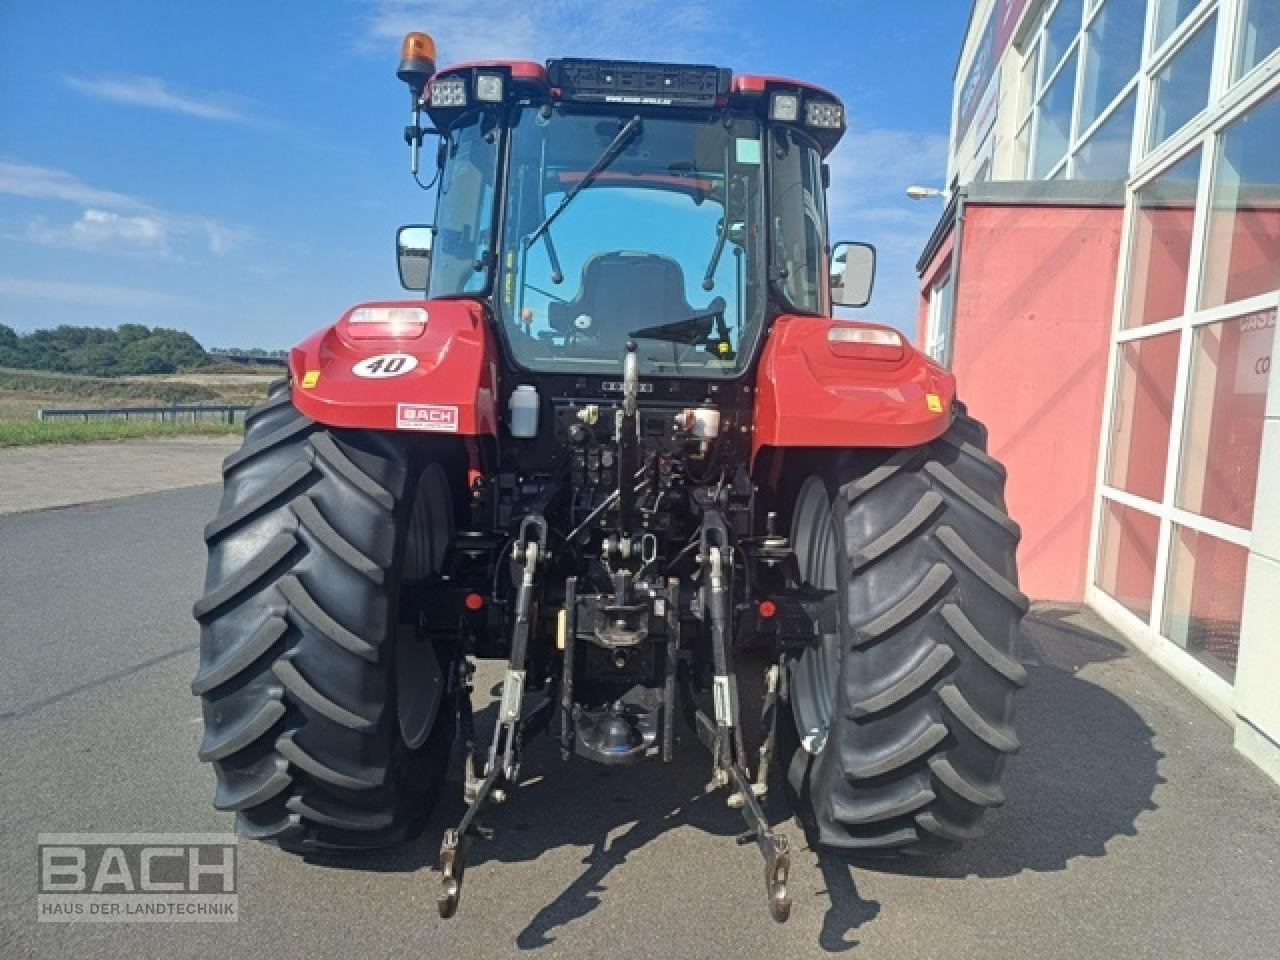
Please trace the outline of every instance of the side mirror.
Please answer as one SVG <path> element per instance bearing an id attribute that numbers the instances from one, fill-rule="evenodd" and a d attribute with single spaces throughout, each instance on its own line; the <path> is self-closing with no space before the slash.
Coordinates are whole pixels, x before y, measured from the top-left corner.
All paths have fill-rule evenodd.
<path id="1" fill-rule="evenodd" d="M 835 244 L 831 261 L 831 288 L 833 305 L 851 307 L 865 307 L 870 301 L 874 282 L 876 255 L 875 247 L 867 243 L 842 243 Z"/>
<path id="2" fill-rule="evenodd" d="M 434 228 L 426 225 L 409 225 L 398 228 L 396 242 L 398 266 L 400 281 L 405 290 L 423 291 L 427 289 L 430 267 L 431 252 L 434 238 Z"/>

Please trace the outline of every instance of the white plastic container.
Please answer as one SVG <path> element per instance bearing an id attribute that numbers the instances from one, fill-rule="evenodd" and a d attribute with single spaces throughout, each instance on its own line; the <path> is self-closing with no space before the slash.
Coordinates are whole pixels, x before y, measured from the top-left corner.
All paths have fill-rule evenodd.
<path id="1" fill-rule="evenodd" d="M 511 436 L 518 438 L 532 438 L 537 437 L 540 401 L 539 394 L 533 385 L 518 385 L 511 395 L 509 401 L 510 419 L 509 423 Z"/>

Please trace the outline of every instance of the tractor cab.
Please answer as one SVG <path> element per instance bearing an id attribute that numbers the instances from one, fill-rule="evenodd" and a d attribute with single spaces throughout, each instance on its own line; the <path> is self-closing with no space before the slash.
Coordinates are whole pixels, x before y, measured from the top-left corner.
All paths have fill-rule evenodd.
<path id="1" fill-rule="evenodd" d="M 459 65 L 428 74 L 427 62 L 408 72 L 416 116 L 405 134 L 415 149 L 425 135 L 417 111 L 425 110 L 438 136 L 435 225 L 402 228 L 398 242 L 402 281 L 434 301 L 461 298 L 485 301 L 492 313 L 509 366 L 519 373 L 618 379 L 628 341 L 635 344 L 640 377 L 706 380 L 741 378 L 754 365 L 766 328 L 779 313 L 829 316 L 832 303 L 823 160 L 845 131 L 844 108 L 832 94 L 811 85 L 768 77 L 733 77 L 727 68 L 565 59 L 546 63 L 504 62 Z M 859 278 L 842 276 L 839 303 L 865 304 L 873 264 L 859 259 L 867 268 Z"/>

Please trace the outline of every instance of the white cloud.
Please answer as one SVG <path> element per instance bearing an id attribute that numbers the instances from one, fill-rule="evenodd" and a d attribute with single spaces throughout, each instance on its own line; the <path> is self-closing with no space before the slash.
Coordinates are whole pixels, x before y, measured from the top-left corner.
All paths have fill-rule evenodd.
<path id="1" fill-rule="evenodd" d="M 166 292 L 106 284 L 95 284 L 65 281 L 48 281 L 16 276 L 0 276 L 0 296 L 21 300 L 48 301 L 71 304 L 131 308 L 184 305 L 186 301 L 182 297 Z"/>
<path id="2" fill-rule="evenodd" d="M 167 259 L 171 254 L 168 224 L 156 217 L 143 215 L 132 216 L 110 211 L 90 208 L 85 210 L 78 219 L 68 224 L 53 224 L 40 216 L 29 225 L 27 238 L 37 243 L 100 252 L 107 251 Z"/>
<path id="3" fill-rule="evenodd" d="M 912 184 L 939 185 L 945 176 L 948 137 L 944 134 L 892 129 L 872 129 L 864 131 L 851 130 L 830 158 L 832 181 L 830 204 L 833 215 L 856 212 L 858 208 L 873 206 L 882 210 L 895 209 L 909 212 L 920 207 L 922 203 L 905 198 L 905 189 Z"/>
<path id="4" fill-rule="evenodd" d="M 31 220 L 22 239 L 36 243 L 112 254 L 159 259 L 183 259 L 182 253 L 194 253 L 193 246 L 215 255 L 222 255 L 237 249 L 250 239 L 250 232 L 209 218 L 163 211 L 136 197 L 91 186 L 69 172 L 0 158 L 0 193 L 35 200 L 61 201 L 82 206 L 79 217 L 71 221 L 57 221 L 41 215 Z"/>
<path id="5" fill-rule="evenodd" d="M 96 99 L 127 105 L 181 114 L 218 122 L 248 122 L 250 118 L 243 100 L 228 94 L 196 95 L 176 91 L 160 78 L 148 76 L 117 78 L 93 78 L 66 76 L 62 79 L 71 89 Z"/>
<path id="6" fill-rule="evenodd" d="M 121 193 L 92 187 L 68 172 L 4 159 L 0 157 L 0 194 L 4 194 L 33 199 L 51 199 L 86 205 L 105 206 L 128 209 L 143 207 L 143 203 L 135 198 Z"/>
<path id="7" fill-rule="evenodd" d="M 153 212 L 139 215 L 128 215 L 110 211 L 90 208 L 83 211 L 79 218 L 69 223 L 54 223 L 40 216 L 29 224 L 25 239 L 41 244 L 96 252 L 161 260 L 178 260 L 189 259 L 181 253 L 195 243 L 213 255 L 223 255 L 242 245 L 248 239 L 248 231 L 224 226 L 212 220 Z"/>
<path id="8" fill-rule="evenodd" d="M 440 65 L 477 59 L 520 58 L 540 61 L 554 56 L 589 55 L 593 57 L 700 61 L 705 59 L 706 40 L 714 33 L 721 45 L 727 40 L 725 18 L 706 0 L 673 4 L 659 0 L 546 0 L 541 4 L 513 5 L 499 12 L 470 0 L 370 0 L 365 45 L 383 49 L 396 45 L 406 32 L 426 29 L 437 41 Z"/>

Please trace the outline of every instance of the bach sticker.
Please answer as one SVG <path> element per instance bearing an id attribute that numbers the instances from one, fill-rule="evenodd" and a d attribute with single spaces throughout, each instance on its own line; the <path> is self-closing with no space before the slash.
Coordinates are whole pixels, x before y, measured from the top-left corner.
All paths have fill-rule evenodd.
<path id="1" fill-rule="evenodd" d="M 459 407 L 433 404 L 397 404 L 397 428 L 403 430 L 455 433 L 459 431 Z"/>

